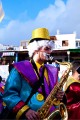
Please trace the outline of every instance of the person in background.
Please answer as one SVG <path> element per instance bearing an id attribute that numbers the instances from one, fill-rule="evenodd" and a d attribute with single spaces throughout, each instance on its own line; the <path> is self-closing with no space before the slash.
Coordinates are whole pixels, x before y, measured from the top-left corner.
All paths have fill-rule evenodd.
<path id="1" fill-rule="evenodd" d="M 10 110 L 16 115 L 16 119 L 23 119 L 25 116 L 25 119 L 30 120 L 40 120 L 40 116 L 38 112 L 37 112 L 39 108 L 43 105 L 46 99 L 56 84 L 58 80 L 58 69 L 55 67 L 45 64 L 44 64 L 47 59 L 48 61 L 48 58 L 54 48 L 54 43 L 50 38 L 48 30 L 45 28 L 38 28 L 32 31 L 32 37 L 28 44 L 27 49 L 29 53 L 30 61 L 28 60 L 18 62 L 13 64 L 13 67 L 10 73 L 5 85 L 5 89 L 3 97 L 3 100 L 6 104 L 9 110 Z M 64 94 L 64 92 L 62 91 L 58 91 L 54 97 L 58 99 L 60 101 L 62 101 Z M 51 112 L 55 110 L 55 104 L 53 104 L 52 109 L 51 107 L 50 112 Z M 33 94 L 32 96 L 30 95 Z"/>
<path id="2" fill-rule="evenodd" d="M 4 58 L 2 58 L 2 65 L 6 65 L 7 63 L 6 59 Z"/>
<path id="3" fill-rule="evenodd" d="M 4 84 L 2 82 L 2 77 L 0 75 L 0 113 L 1 113 L 3 109 L 3 105 L 2 96 L 4 92 Z"/>
<path id="4" fill-rule="evenodd" d="M 65 86 L 65 90 L 64 88 L 66 95 L 67 101 L 66 106 L 68 110 L 68 115 L 69 113 L 68 118 L 68 120 L 80 120 L 80 61 L 75 61 L 73 62 L 72 63 L 72 75 L 69 76 Z"/>

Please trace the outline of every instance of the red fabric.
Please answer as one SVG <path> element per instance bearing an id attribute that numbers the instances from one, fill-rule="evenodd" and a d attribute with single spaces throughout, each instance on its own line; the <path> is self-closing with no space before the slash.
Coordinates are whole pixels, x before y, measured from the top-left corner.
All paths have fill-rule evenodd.
<path id="1" fill-rule="evenodd" d="M 22 101 L 21 101 L 13 108 L 13 112 L 16 113 L 20 110 L 18 109 L 20 109 L 26 104 Z"/>
<path id="2" fill-rule="evenodd" d="M 0 92 L 3 93 L 4 93 L 4 89 L 1 87 L 0 88 Z"/>
<path id="3" fill-rule="evenodd" d="M 68 88 L 66 92 L 67 102 L 68 116 L 69 114 L 68 118 L 69 116 L 68 120 L 80 120 L 80 83 L 76 82 L 74 83 L 72 83 Z"/>

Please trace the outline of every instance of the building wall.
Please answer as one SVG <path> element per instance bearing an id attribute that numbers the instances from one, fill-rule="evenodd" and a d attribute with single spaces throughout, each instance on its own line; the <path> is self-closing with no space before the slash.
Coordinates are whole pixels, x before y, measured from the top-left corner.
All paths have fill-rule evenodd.
<path id="1" fill-rule="evenodd" d="M 55 43 L 56 48 L 55 49 L 59 48 L 57 49 L 64 49 L 62 48 L 66 49 L 70 49 L 70 48 L 74 49 L 76 46 L 75 47 L 76 38 L 76 34 L 75 33 L 71 34 L 64 34 L 56 35 L 57 41 L 56 39 Z M 63 45 L 63 44 L 65 40 L 66 45 Z"/>
<path id="2" fill-rule="evenodd" d="M 80 42 L 78 41 L 80 41 L 80 39 L 76 39 L 76 33 L 75 32 L 71 34 L 62 34 L 58 33 L 58 34 L 54 36 L 50 36 L 51 39 L 54 40 L 55 44 L 55 49 L 59 49 L 57 50 L 62 49 L 73 49 L 77 48 L 76 45 L 76 41 Z M 20 50 L 24 50 L 27 49 L 28 41 L 30 40 L 23 40 L 22 42 L 21 40 L 20 46 L 21 44 L 20 49 Z M 79 45 L 80 43 L 77 44 Z M 79 47 L 79 46 L 78 46 L 78 47 Z"/>

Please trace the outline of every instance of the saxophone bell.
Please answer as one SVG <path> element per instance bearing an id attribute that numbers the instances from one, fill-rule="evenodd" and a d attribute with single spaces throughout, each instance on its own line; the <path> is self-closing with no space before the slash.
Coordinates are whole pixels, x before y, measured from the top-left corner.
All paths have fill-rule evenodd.
<path id="1" fill-rule="evenodd" d="M 64 103 L 60 103 L 59 108 L 55 110 L 55 111 L 50 114 L 46 120 L 68 120 L 68 112 L 66 106 L 65 107 Z"/>
<path id="2" fill-rule="evenodd" d="M 60 113 L 62 120 L 68 120 L 68 112 L 66 107 L 64 103 L 60 103 L 59 108 Z"/>

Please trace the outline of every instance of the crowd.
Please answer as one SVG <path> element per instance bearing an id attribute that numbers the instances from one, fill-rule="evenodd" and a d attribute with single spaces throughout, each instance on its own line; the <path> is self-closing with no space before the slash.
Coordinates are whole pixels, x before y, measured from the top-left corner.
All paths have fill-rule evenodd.
<path id="1" fill-rule="evenodd" d="M 80 95 L 80 81 L 79 83 L 80 77 L 80 62 L 76 62 L 72 63 L 72 69 L 71 67 L 72 72 L 72 76 L 71 77 L 70 75 L 65 84 L 65 86 L 64 90 L 59 88 L 61 87 L 56 85 L 58 85 L 59 80 L 59 76 L 60 66 L 54 61 L 53 65 L 52 63 L 51 54 L 54 49 L 55 43 L 54 45 L 54 41 L 51 40 L 50 37 L 48 29 L 44 28 L 38 28 L 32 31 L 32 36 L 28 44 L 27 48 L 30 59 L 31 60 L 26 60 L 14 63 L 12 65 L 9 72 L 9 76 L 8 77 L 5 85 L 4 92 L 1 97 L 1 102 L 4 102 L 6 105 L 2 111 L 1 115 L 1 119 L 6 119 L 23 120 L 40 120 L 45 118 L 51 114 L 51 113 L 57 109 L 61 102 L 62 103 L 63 103 L 67 110 L 68 114 L 68 120 L 76 119 L 78 120 L 80 119 L 79 115 L 80 103 L 79 93 Z M 62 112 L 58 111 L 52 119 L 59 120 L 65 117 L 63 113 L 62 115 Z M 58 86 L 56 88 L 57 90 L 55 94 L 55 86 Z M 7 110 L 7 117 L 5 114 L 5 110 Z"/>

